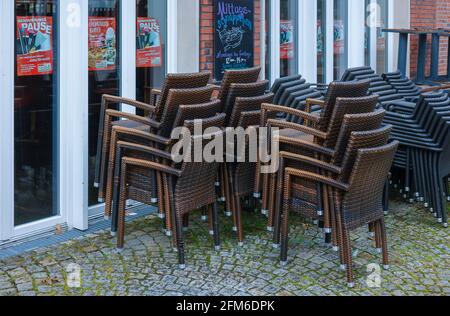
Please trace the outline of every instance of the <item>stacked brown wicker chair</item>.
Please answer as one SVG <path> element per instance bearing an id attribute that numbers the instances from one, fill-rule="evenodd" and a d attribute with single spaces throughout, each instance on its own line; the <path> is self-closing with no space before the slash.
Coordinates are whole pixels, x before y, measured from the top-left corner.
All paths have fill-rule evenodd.
<path id="1" fill-rule="evenodd" d="M 171 89 L 168 96 L 165 109 L 162 114 L 160 123 L 150 119 L 152 129 L 153 133 L 147 133 L 133 129 L 128 129 L 117 127 L 113 128 L 107 179 L 107 192 L 106 197 L 105 212 L 108 216 L 111 215 L 112 207 L 117 208 L 117 204 L 118 198 L 117 194 L 119 182 L 117 177 L 120 167 L 115 146 L 118 140 L 138 139 L 146 145 L 151 145 L 158 149 L 169 150 L 173 143 L 170 137 L 173 129 L 183 125 L 185 120 L 198 119 L 210 117 L 220 112 L 220 102 L 217 100 L 210 101 L 213 87 L 203 87 L 195 89 Z M 170 220 L 167 216 L 169 213 L 168 204 L 164 205 L 163 195 L 165 191 L 159 186 L 164 185 L 161 175 L 152 171 L 141 173 L 139 169 L 135 175 L 142 180 L 139 186 L 130 189 L 130 193 L 135 193 L 134 200 L 148 204 L 156 199 L 159 207 L 160 213 L 162 218 L 166 217 L 167 235 L 171 234 L 171 224 Z"/>
<path id="2" fill-rule="evenodd" d="M 276 106 L 268 104 L 263 105 L 262 126 L 268 126 L 267 113 L 274 112 L 278 114 L 282 113 L 303 118 L 303 124 L 293 123 L 280 120 L 270 120 L 270 124 L 273 127 L 281 128 L 280 135 L 291 138 L 298 138 L 310 142 L 316 142 L 321 145 L 326 137 L 333 115 L 337 99 L 349 97 L 366 97 L 369 86 L 369 82 L 335 82 L 331 83 L 324 101 L 308 99 L 307 104 L 309 109 L 314 104 L 320 105 L 323 109 L 320 113 L 320 116 L 307 112 L 280 106 Z M 275 199 L 272 193 L 276 187 L 276 174 L 263 174 L 262 212 L 269 216 L 268 230 L 273 231 Z M 307 126 L 311 122 L 314 128 Z M 256 195 L 259 194 L 258 188 L 256 188 Z M 337 116 L 335 122 L 339 123 Z M 335 126 L 332 130 L 335 131 Z"/>
<path id="3" fill-rule="evenodd" d="M 280 137 L 279 142 L 281 151 L 292 153 L 294 156 L 300 154 L 308 157 L 308 163 L 322 161 L 325 163 L 331 162 L 336 165 L 340 166 L 350 133 L 356 131 L 374 130 L 381 126 L 384 115 L 384 111 L 371 112 L 375 109 L 377 102 L 377 98 L 373 96 L 370 97 L 347 99 L 338 99 L 333 119 L 327 134 L 328 136 L 322 144 L 315 142 L 310 142 L 288 137 Z M 314 220 L 323 220 L 327 241 L 332 242 L 334 247 L 337 247 L 336 232 L 333 228 L 333 214 L 331 210 L 332 202 L 326 199 L 331 195 L 324 188 L 320 188 L 314 185 L 302 185 L 305 191 L 309 190 L 309 194 L 305 196 L 306 204 L 308 204 L 310 218 Z M 280 214 L 280 197 L 274 200 L 274 207 L 272 212 L 274 229 L 274 245 L 278 246 L 279 242 Z M 290 161 L 287 155 L 279 169 L 277 184 L 278 186 L 277 193 L 282 189 L 279 185 L 283 179 L 283 171 L 285 167 L 299 167 L 304 166 L 297 160 Z M 315 166 L 313 165 L 311 171 L 315 171 Z"/>
<path id="4" fill-rule="evenodd" d="M 217 99 L 221 100 L 222 104 L 222 110 L 227 109 L 227 104 L 228 98 L 232 84 L 238 84 L 253 83 L 257 82 L 260 75 L 261 69 L 262 68 L 258 67 L 253 68 L 240 70 L 226 70 L 220 86 L 215 87 L 218 92 Z"/>
<path id="5" fill-rule="evenodd" d="M 126 153 L 121 160 L 120 191 L 120 196 L 118 212 L 118 233 L 117 246 L 119 250 L 124 248 L 125 222 L 125 203 L 129 197 L 129 188 L 134 180 L 134 178 L 130 173 L 130 168 L 137 168 L 156 171 L 164 174 L 168 184 L 167 196 L 172 214 L 173 221 L 176 228 L 176 245 L 178 252 L 180 269 L 185 267 L 185 250 L 183 232 L 183 220 L 185 216 L 192 212 L 200 209 L 204 207 L 212 208 L 212 212 L 214 232 L 214 240 L 215 248 L 219 250 L 220 246 L 217 198 L 214 186 L 219 165 L 215 162 L 211 163 L 203 162 L 184 162 L 177 164 L 172 161 L 172 155 L 164 151 L 158 150 L 153 147 L 142 146 L 138 148 L 134 144 L 119 142 L 118 145 L 124 150 L 129 149 L 144 152 L 159 159 L 138 159 L 126 156 Z M 216 137 L 224 137 L 224 131 L 220 128 L 218 131 L 209 135 L 191 136 L 191 148 L 195 148 L 195 144 L 201 141 L 203 150 L 206 143 L 205 139 L 212 139 Z M 219 125 L 224 123 L 224 116 L 221 115 L 210 120 L 216 121 L 211 125 Z M 155 162 L 155 160 L 163 161 L 165 162 Z M 188 152 L 192 155 L 192 150 Z"/>
<path id="6" fill-rule="evenodd" d="M 106 187 L 106 169 L 109 147 L 109 143 L 111 130 L 111 126 L 118 126 L 148 130 L 149 125 L 147 120 L 150 118 L 154 120 L 159 121 L 164 110 L 170 89 L 181 89 L 198 88 L 206 86 L 210 79 L 210 74 L 206 73 L 187 73 L 185 74 L 168 74 L 162 89 L 160 90 L 154 89 L 151 93 L 151 104 L 148 104 L 124 98 L 107 95 L 103 95 L 100 117 L 97 148 L 97 152 L 95 164 L 95 181 L 94 186 L 99 187 L 99 201 L 103 202 L 105 197 Z M 119 111 L 119 105 L 129 105 L 144 113 L 144 116 L 130 114 Z M 106 117 L 106 111 L 109 111 L 109 118 Z"/>
<path id="7" fill-rule="evenodd" d="M 391 129 L 390 127 L 385 127 L 378 130 L 352 133 L 348 144 L 346 153 L 341 167 L 319 161 L 313 161 L 307 156 L 295 155 L 281 152 L 282 160 L 286 157 L 308 164 L 313 164 L 319 172 L 311 172 L 301 168 L 287 167 L 284 172 L 282 224 L 281 235 L 281 263 L 286 265 L 288 250 L 289 212 L 293 209 L 304 214 L 304 204 L 301 200 L 303 192 L 298 192 L 296 184 L 302 181 L 310 181 L 319 183 L 331 191 L 333 204 L 334 222 L 336 229 L 342 267 L 347 271 L 347 282 L 350 287 L 354 286 L 352 255 L 349 232 L 362 226 L 370 225 L 375 233 L 375 239 L 376 247 L 380 249 L 383 254 L 383 263 L 386 269 L 389 265 L 387 244 L 384 220 L 383 195 L 385 184 L 398 145 L 397 141 L 386 146 Z"/>
<path id="8" fill-rule="evenodd" d="M 233 139 L 235 151 L 242 150 L 241 145 L 245 145 L 245 151 L 240 151 L 245 154 L 245 162 L 238 162 L 236 154 L 228 158 L 233 161 L 223 165 L 224 173 L 224 178 L 222 181 L 226 184 L 225 188 L 226 206 L 226 214 L 233 217 L 234 226 L 233 230 L 237 232 L 238 236 L 239 245 L 243 245 L 244 235 L 242 221 L 242 210 L 241 201 L 243 197 L 250 197 L 254 192 L 254 188 L 257 175 L 256 170 L 256 166 L 257 162 L 249 160 L 249 140 L 246 138 L 244 144 L 238 143 Z M 261 105 L 264 103 L 269 103 L 273 101 L 274 93 L 255 97 L 240 97 L 236 98 L 233 110 L 228 121 L 228 127 L 237 128 L 248 131 L 251 127 L 254 129 L 253 134 L 257 140 L 261 117 Z"/>

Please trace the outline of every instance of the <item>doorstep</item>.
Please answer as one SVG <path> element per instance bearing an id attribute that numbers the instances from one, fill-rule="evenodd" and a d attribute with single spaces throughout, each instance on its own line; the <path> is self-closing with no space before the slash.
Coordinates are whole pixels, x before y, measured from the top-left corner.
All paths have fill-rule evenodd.
<path id="1" fill-rule="evenodd" d="M 21 242 L 17 242 L 0 246 L 0 260 L 4 260 L 9 258 L 27 253 L 40 248 L 52 246 L 75 239 L 81 238 L 87 235 L 108 229 L 111 221 L 97 218 L 90 221 L 88 230 L 84 231 L 77 230 L 75 229 L 67 231 L 61 234 L 56 233 L 49 233 L 35 237 Z M 132 215 L 127 216 L 126 222 L 130 222 L 143 217 L 156 213 L 157 211 L 156 207 L 138 206 L 127 211 Z"/>

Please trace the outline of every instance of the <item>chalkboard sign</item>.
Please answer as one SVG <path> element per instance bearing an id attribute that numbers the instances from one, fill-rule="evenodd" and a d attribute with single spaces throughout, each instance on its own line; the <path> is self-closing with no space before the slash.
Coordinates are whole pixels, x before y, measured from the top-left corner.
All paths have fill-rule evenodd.
<path id="1" fill-rule="evenodd" d="M 230 69 L 242 69 L 254 67 L 254 0 L 214 0 L 215 28 L 215 38 L 214 42 L 215 58 L 214 70 L 215 80 L 220 81 L 222 80 L 225 70 Z"/>

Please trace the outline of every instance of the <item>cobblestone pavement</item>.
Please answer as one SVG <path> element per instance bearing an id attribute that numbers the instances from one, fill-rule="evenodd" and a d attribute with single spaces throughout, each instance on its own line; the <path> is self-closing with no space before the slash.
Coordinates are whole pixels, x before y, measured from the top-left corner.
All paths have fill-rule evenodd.
<path id="1" fill-rule="evenodd" d="M 345 275 L 339 268 L 337 254 L 322 242 L 321 234 L 317 228 L 306 224 L 293 216 L 289 266 L 281 267 L 278 261 L 279 251 L 273 248 L 262 217 L 254 214 L 245 214 L 246 242 L 243 248 L 238 247 L 228 219 L 223 218 L 222 235 L 223 247 L 220 253 L 213 250 L 213 243 L 206 224 L 194 219 L 187 236 L 187 269 L 178 270 L 176 253 L 171 250 L 169 239 L 160 232 L 161 221 L 153 216 L 137 220 L 127 225 L 126 249 L 120 254 L 115 252 L 114 241 L 106 230 L 56 246 L 45 248 L 0 262 L 0 295 L 175 295 L 215 295 L 219 296 L 280 295 L 450 295 L 450 245 L 449 231 L 436 224 L 428 213 L 409 205 L 394 203 L 391 208 L 396 211 L 387 218 L 390 247 L 391 267 L 389 271 L 381 271 L 381 287 L 370 287 L 376 281 L 377 265 L 381 260 L 364 230 L 354 233 L 356 287 L 350 290 L 346 286 Z M 79 288 L 70 288 L 67 281 L 72 279 L 70 273 L 77 264 L 81 269 L 82 282 Z"/>

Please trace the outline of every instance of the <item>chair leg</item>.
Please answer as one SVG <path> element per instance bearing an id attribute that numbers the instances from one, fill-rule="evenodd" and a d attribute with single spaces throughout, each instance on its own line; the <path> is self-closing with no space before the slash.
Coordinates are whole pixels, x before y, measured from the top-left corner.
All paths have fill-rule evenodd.
<path id="1" fill-rule="evenodd" d="M 215 249 L 219 252 L 221 244 L 220 240 L 219 221 L 219 209 L 217 203 L 218 202 L 215 202 L 212 211 L 212 218 L 214 234 Z"/>
<path id="2" fill-rule="evenodd" d="M 389 268 L 389 257 L 388 250 L 387 235 L 386 230 L 385 221 L 383 218 L 379 221 L 378 225 L 380 226 L 381 237 L 382 241 L 382 250 L 383 260 L 382 258 L 384 268 L 387 269 Z"/>
<path id="3" fill-rule="evenodd" d="M 208 219 L 209 233 L 212 237 L 214 234 L 214 225 L 213 214 L 213 208 L 212 206 L 208 206 L 206 209 L 206 214 L 208 214 Z"/>
<path id="4" fill-rule="evenodd" d="M 163 176 L 159 171 L 157 174 L 157 180 L 158 200 L 159 216 L 161 219 L 165 219 L 166 218 L 166 214 L 164 198 L 164 193 Z"/>
<path id="5" fill-rule="evenodd" d="M 179 215 L 176 211 L 175 206 L 173 192 L 174 187 L 172 178 L 169 175 L 167 181 L 169 192 L 170 208 L 171 212 L 171 216 L 174 220 L 176 234 L 176 243 L 178 251 L 179 265 L 180 269 L 184 269 L 186 267 L 185 262 L 184 236 L 183 229 L 183 216 Z"/>
<path id="6" fill-rule="evenodd" d="M 118 211 L 118 228 L 117 245 L 117 249 L 122 250 L 124 247 L 125 224 L 126 210 L 127 191 L 126 186 L 126 164 L 122 163 L 120 184 L 120 194 L 117 211 Z"/>
<path id="7" fill-rule="evenodd" d="M 268 223 L 267 230 L 271 232 L 274 230 L 274 225 L 275 205 L 275 193 L 277 186 L 277 174 L 271 174 L 270 176 L 270 180 L 268 202 L 269 200 L 268 207 L 268 216 L 269 218 Z"/>
<path id="8" fill-rule="evenodd" d="M 344 230 L 342 231 L 343 237 L 343 245 L 345 254 L 346 268 L 347 281 L 348 287 L 352 288 L 356 285 L 354 284 L 353 267 L 353 263 L 352 252 L 350 236 L 348 231 L 346 227 L 343 225 L 342 229 Z"/>
<path id="9" fill-rule="evenodd" d="M 105 186 L 106 164 L 107 164 L 106 157 L 108 157 L 108 150 L 110 146 L 110 139 L 109 134 L 112 127 L 111 125 L 112 119 L 110 115 L 106 115 L 104 123 L 104 128 L 102 146 L 101 150 L 102 154 L 100 155 L 105 159 L 100 159 L 99 171 L 98 186 L 99 191 L 98 192 L 98 199 L 99 203 L 103 203 L 105 200 Z"/>
<path id="10" fill-rule="evenodd" d="M 224 180 L 222 186 L 224 187 L 225 191 L 225 214 L 227 217 L 231 217 L 234 211 L 233 210 L 233 206 L 231 193 L 231 188 L 232 184 L 229 180 L 229 169 L 228 167 L 225 163 L 223 167 L 223 178 Z"/>
<path id="11" fill-rule="evenodd" d="M 236 205 L 236 223 L 237 231 L 239 246 L 243 246 L 244 241 L 244 237 L 242 221 L 242 211 L 241 200 L 240 196 L 236 193 L 234 198 Z"/>
<path id="12" fill-rule="evenodd" d="M 281 223 L 282 213 L 282 198 L 284 187 L 283 177 L 284 175 L 284 159 L 280 159 L 280 164 L 278 172 L 277 188 L 273 194 L 276 195 L 274 213 L 273 218 L 274 216 L 274 224 L 273 241 L 273 245 L 276 249 L 280 244 Z"/>
<path id="13" fill-rule="evenodd" d="M 116 153 L 117 135 L 114 131 L 112 134 L 110 149 L 110 154 L 108 164 L 108 170 L 106 180 L 106 187 L 105 208 L 105 218 L 109 218 L 112 214 L 113 192 L 115 175 L 116 161 Z"/>
<path id="14" fill-rule="evenodd" d="M 263 185 L 262 204 L 262 209 L 261 211 L 263 215 L 268 215 L 268 203 L 269 185 L 269 174 L 264 174 L 263 177 Z"/>
<path id="15" fill-rule="evenodd" d="M 166 220 L 166 235 L 169 237 L 173 235 L 173 223 L 172 219 L 173 213 L 171 209 L 170 192 L 169 194 L 170 190 L 168 180 L 166 175 L 163 175 L 163 190 L 165 198 L 164 197 L 166 215 L 165 214 Z"/>
<path id="16" fill-rule="evenodd" d="M 289 207 L 287 201 L 285 201 L 283 206 L 281 232 L 281 255 L 280 260 L 282 265 L 286 265 L 288 260 L 288 253 L 289 231 Z"/>

